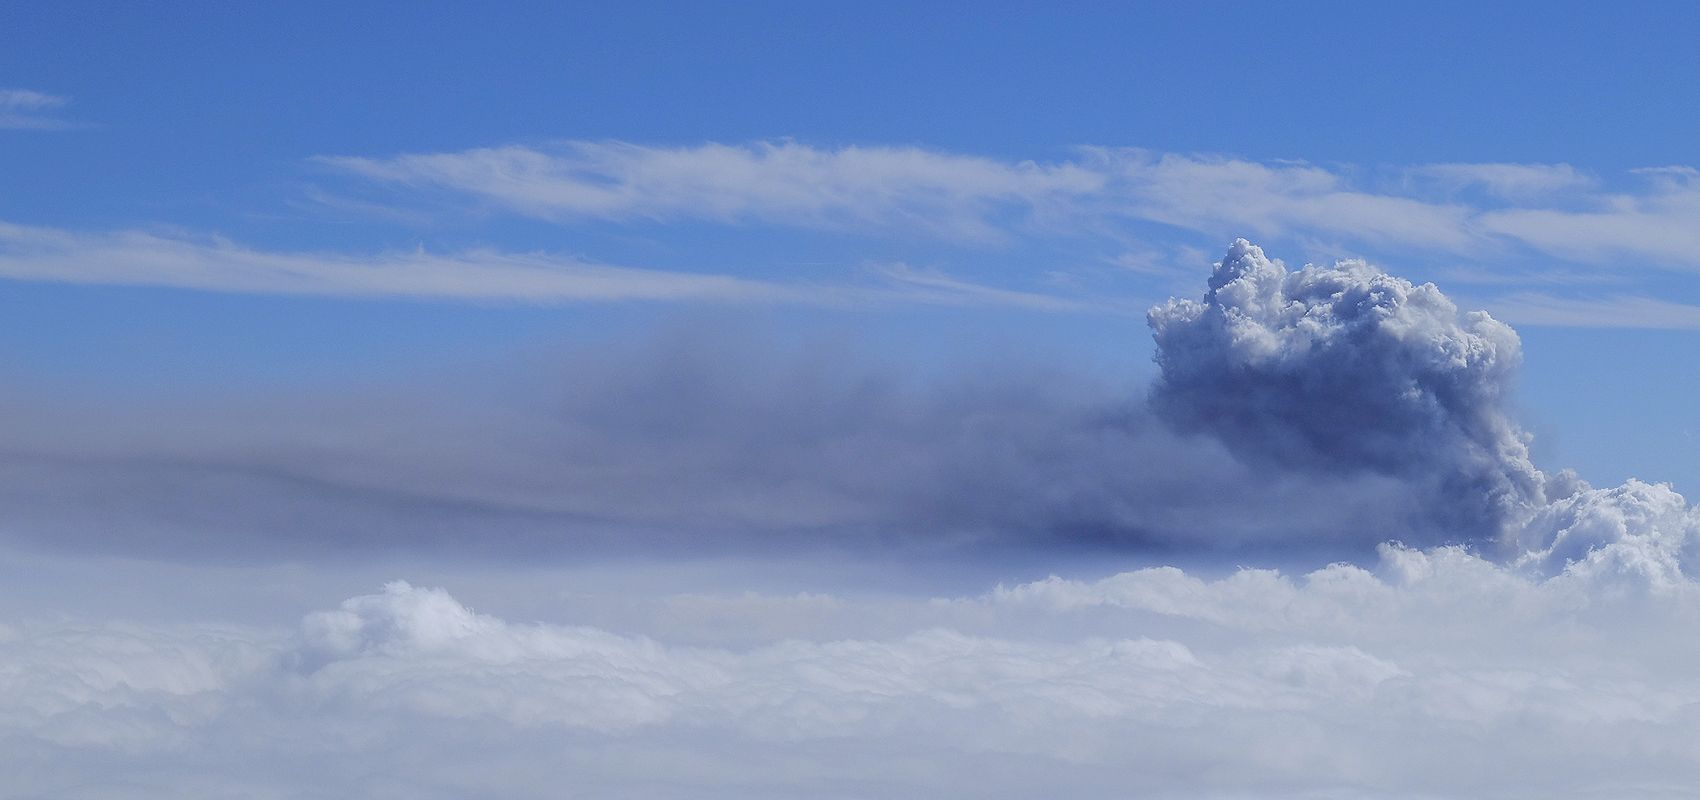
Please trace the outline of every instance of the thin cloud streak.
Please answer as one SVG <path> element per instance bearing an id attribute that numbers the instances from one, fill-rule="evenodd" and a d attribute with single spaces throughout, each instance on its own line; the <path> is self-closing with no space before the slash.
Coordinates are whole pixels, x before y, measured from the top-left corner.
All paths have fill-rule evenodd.
<path id="1" fill-rule="evenodd" d="M 1542 293 L 1519 293 L 1493 301 L 1491 305 L 1495 316 L 1520 325 L 1599 328 L 1630 328 L 1668 330 L 1700 330 L 1700 306 L 1672 302 L 1644 296 L 1616 295 L 1599 299 L 1564 298 Z"/>
<path id="2" fill-rule="evenodd" d="M 1597 180 L 1568 164 L 1468 163 L 1444 163 L 1413 167 L 1406 173 L 1413 179 L 1433 182 L 1444 188 L 1455 191 L 1473 187 L 1505 199 L 1519 199 L 1534 198 L 1566 191 L 1588 189 L 1597 185 Z"/>
<path id="3" fill-rule="evenodd" d="M 164 235 L 136 230 L 88 233 L 0 223 L 0 278 L 78 284 L 152 286 L 241 293 L 539 303 L 649 301 L 792 304 L 850 308 L 898 304 L 997 305 L 1043 310 L 1118 310 L 1114 306 L 1042 294 L 987 287 L 953 278 L 901 268 L 873 271 L 881 282 L 865 285 L 765 281 L 721 274 L 660 270 L 600 264 L 548 253 L 515 253 L 483 248 L 442 255 L 421 250 L 364 254 L 266 251 L 250 248 L 219 236 Z"/>
<path id="4" fill-rule="evenodd" d="M 690 148 L 656 148 L 620 142 L 571 141 L 546 150 L 517 146 L 484 148 L 455 153 L 404 155 L 389 159 L 320 156 L 316 161 L 375 181 L 460 192 L 520 214 L 548 219 L 655 220 L 704 219 L 727 223 L 760 222 L 821 228 L 874 229 L 915 228 L 930 234 L 965 240 L 1000 240 L 1004 235 L 992 218 L 1005 204 L 1032 205 L 1049 199 L 1100 192 L 1105 177 L 1080 165 L 1018 163 L 904 147 L 850 147 L 827 151 L 786 141 L 734 146 L 712 143 Z"/>
<path id="5" fill-rule="evenodd" d="M 15 89 L 0 89 L 0 129 L 23 130 L 59 130 L 77 127 L 75 124 L 57 117 L 55 113 L 70 102 L 68 98 L 31 90 Z"/>
<path id="6" fill-rule="evenodd" d="M 1556 257 L 1600 264 L 1624 255 L 1686 270 L 1700 265 L 1700 213 L 1700 190 L 1689 167 L 1660 168 L 1635 172 L 1651 185 L 1639 193 L 1601 193 L 1594 178 L 1567 164 L 1455 163 L 1402 167 L 1400 187 L 1366 186 L 1351 173 L 1300 162 L 1261 162 L 1215 155 L 1161 153 L 1133 148 L 1080 147 L 1075 158 L 1044 163 L 1011 161 L 908 147 L 817 148 L 789 141 L 660 148 L 623 142 L 569 141 L 542 147 L 515 146 L 383 158 L 328 156 L 315 161 L 378 184 L 413 193 L 394 202 L 430 202 L 429 194 L 464 197 L 501 210 L 547 220 L 671 221 L 689 219 L 729 224 L 769 224 L 870 233 L 906 232 L 993 244 L 1024 234 L 1088 234 L 1136 222 L 1156 222 L 1216 236 L 1254 233 L 1260 236 L 1325 237 L 1455 255 L 1491 253 L 1511 244 Z"/>

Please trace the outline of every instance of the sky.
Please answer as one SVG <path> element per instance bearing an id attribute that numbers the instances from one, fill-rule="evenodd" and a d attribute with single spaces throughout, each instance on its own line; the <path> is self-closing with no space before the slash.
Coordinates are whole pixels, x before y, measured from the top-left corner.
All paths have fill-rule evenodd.
<path id="1" fill-rule="evenodd" d="M 1700 97 L 1700 14 L 1684 3 L 1580 4 L 853 4 L 67 4 L 0 8 L 0 606 L 0 772 L 21 776 L 0 797 L 574 797 L 1421 797 L 1682 796 L 1700 772 L 1690 663 L 1700 532 L 1700 433 L 1689 399 L 1700 389 Z"/>

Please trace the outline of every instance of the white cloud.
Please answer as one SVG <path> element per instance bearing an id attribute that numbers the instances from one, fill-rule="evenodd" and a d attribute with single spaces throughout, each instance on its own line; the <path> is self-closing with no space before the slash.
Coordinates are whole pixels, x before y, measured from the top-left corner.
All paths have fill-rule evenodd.
<path id="1" fill-rule="evenodd" d="M 1490 305 L 1495 317 L 1517 324 L 1577 327 L 1666 329 L 1671 330 L 1700 330 L 1700 306 L 1678 303 L 1656 298 L 1621 294 L 1595 298 L 1562 297 L 1540 293 L 1522 292 L 1493 300 Z"/>
<path id="2" fill-rule="evenodd" d="M 1431 181 L 1451 190 L 1478 187 L 1494 195 L 1509 199 L 1538 199 L 1543 196 L 1574 190 L 1589 189 L 1596 185 L 1597 181 L 1569 164 L 1467 163 L 1446 163 L 1419 166 L 1410 169 L 1408 174 L 1419 180 Z"/>
<path id="3" fill-rule="evenodd" d="M 0 635 L 0 764 L 18 796 L 185 796 L 460 796 L 474 787 L 512 797 L 580 796 L 733 797 L 1024 797 L 1046 788 L 1069 796 L 1494 797 L 1677 796 L 1700 775 L 1700 719 L 1688 710 L 1700 695 L 1691 665 L 1700 648 L 1692 583 L 1623 594 L 1589 571 L 1538 580 L 1449 548 L 1421 551 L 1387 545 L 1371 570 L 1339 563 L 1298 577 L 1257 569 L 1209 579 L 1171 568 L 1145 569 L 1087 582 L 1055 578 L 969 597 L 934 600 L 678 597 L 656 611 L 666 618 L 698 603 L 742 631 L 772 627 L 766 620 L 831 606 L 801 638 L 689 646 L 592 627 L 513 622 L 474 612 L 443 591 L 398 583 L 306 617 L 295 632 L 186 623 L 148 626 L 17 620 Z M 899 629 L 888 636 L 845 635 L 843 619 L 880 615 Z"/>
<path id="4" fill-rule="evenodd" d="M 1700 266 L 1700 179 L 1691 168 L 1675 168 L 1642 172 L 1650 179 L 1650 190 L 1640 194 L 1609 194 L 1595 196 L 1584 210 L 1545 208 L 1504 208 L 1484 211 L 1477 220 L 1484 231 L 1516 239 L 1553 256 L 1587 262 L 1606 262 L 1623 258 L 1640 258 L 1661 265 L 1689 268 Z"/>
<path id="5" fill-rule="evenodd" d="M 1433 203 L 1358 190 L 1343 176 L 1313 165 L 1294 162 L 1266 164 L 1231 158 L 1152 153 L 1133 149 L 1087 148 L 1087 163 L 1115 178 L 1111 190 L 1098 200 L 1100 213 L 1160 222 L 1216 235 L 1249 230 L 1261 236 L 1325 234 L 1384 244 L 1417 245 L 1449 251 L 1467 251 L 1481 244 L 1467 226 L 1468 207 Z"/>
<path id="6" fill-rule="evenodd" d="M 1128 148 L 1082 147 L 1077 158 L 1044 163 L 1010 161 L 908 147 L 817 148 L 793 142 L 657 147 L 626 143 L 573 141 L 542 148 L 519 146 L 383 158 L 325 157 L 318 161 L 384 185 L 462 195 L 514 212 L 547 219 L 678 220 L 774 224 L 872 232 L 910 231 L 964 240 L 999 241 L 1020 233 L 1106 233 L 1125 238 L 1128 222 L 1158 222 L 1225 239 L 1242 235 L 1334 239 L 1422 251 L 1482 255 L 1512 244 L 1562 258 L 1601 264 L 1626 255 L 1669 267 L 1700 268 L 1700 200 L 1689 167 L 1642 170 L 1650 185 L 1638 193 L 1602 193 L 1594 178 L 1567 164 L 1451 163 L 1403 168 L 1404 186 L 1372 187 L 1344 171 L 1300 162 L 1260 162 L 1221 156 L 1160 153 Z M 1495 204 L 1433 198 L 1433 188 L 1450 195 L 1477 187 Z"/>
<path id="7" fill-rule="evenodd" d="M 419 250 L 361 254 L 256 250 L 217 236 L 171 235 L 133 230 L 87 233 L 0 223 L 0 278 L 68 283 L 158 286 L 229 292 L 319 295 L 349 297 L 398 297 L 545 303 L 616 301 L 694 301 L 854 306 L 902 303 L 962 305 L 1007 305 L 1050 310 L 1110 307 L 1054 296 L 982 286 L 946 276 L 902 270 L 875 272 L 883 280 L 865 285 L 766 281 L 721 274 L 658 270 L 600 264 L 548 253 L 518 253 L 484 249 L 441 254 Z"/>
<path id="8" fill-rule="evenodd" d="M 1079 166 L 1005 162 L 907 147 L 849 147 L 827 151 L 790 142 L 771 142 L 745 146 L 648 147 L 625 143 L 575 141 L 544 149 L 513 146 L 452 153 L 399 156 L 387 159 L 328 157 L 318 160 L 368 178 L 417 187 L 436 187 L 465 193 L 519 213 L 546 218 L 646 219 L 706 219 L 724 222 L 765 222 L 833 228 L 914 228 L 959 239 L 998 239 L 1002 234 L 989 219 L 1003 203 L 1028 204 L 1097 191 L 1104 177 Z"/>
<path id="9" fill-rule="evenodd" d="M 73 127 L 73 124 L 57 117 L 57 111 L 70 102 L 67 98 L 24 89 L 0 89 L 0 129 L 31 130 L 53 130 Z"/>

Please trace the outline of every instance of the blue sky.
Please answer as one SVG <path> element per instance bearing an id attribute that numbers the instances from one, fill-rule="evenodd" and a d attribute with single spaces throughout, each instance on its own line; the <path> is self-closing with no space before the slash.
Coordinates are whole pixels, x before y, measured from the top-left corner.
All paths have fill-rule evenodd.
<path id="1" fill-rule="evenodd" d="M 1083 797 L 1686 797 L 1699 779 L 1695 608 L 1700 568 L 1700 384 L 1700 15 L 1692 4 L 815 3 L 63 3 L 0 6 L 0 717 L 0 797 Z"/>

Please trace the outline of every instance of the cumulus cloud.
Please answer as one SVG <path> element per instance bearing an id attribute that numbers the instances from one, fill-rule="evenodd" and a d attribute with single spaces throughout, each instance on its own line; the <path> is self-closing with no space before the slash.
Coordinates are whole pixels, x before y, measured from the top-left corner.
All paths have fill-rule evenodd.
<path id="1" fill-rule="evenodd" d="M 1667 485 L 1632 480 L 1616 488 L 1594 489 L 1568 471 L 1545 474 L 1530 461 L 1528 440 L 1506 407 L 1522 352 L 1512 329 L 1483 312 L 1463 313 L 1432 284 L 1415 285 L 1358 260 L 1292 270 L 1240 239 L 1217 265 L 1202 300 L 1173 299 L 1149 312 L 1161 373 L 1152 390 L 1153 409 L 1182 430 L 1207 432 L 1250 463 L 1321 473 L 1376 473 L 1407 479 L 1422 497 L 1418 504 L 1435 524 L 1418 530 L 1480 548 L 1498 559 L 1542 575 L 1581 571 L 1612 575 L 1635 586 L 1674 586 L 1699 567 L 1700 513 Z"/>
<path id="2" fill-rule="evenodd" d="M 1323 471 L 1373 471 L 1433 484 L 1429 502 L 1449 530 L 1479 539 L 1498 534 L 1521 510 L 1544 501 L 1543 476 L 1530 461 L 1525 437 L 1504 408 L 1521 352 L 1513 330 L 1482 312 L 1461 313 L 1433 284 L 1416 285 L 1358 261 L 1290 270 L 1244 240 L 1237 240 L 1216 268 L 1202 300 L 1172 300 L 1149 313 L 1162 373 L 1152 392 L 1156 409 L 1183 429 L 1214 433 L 1235 452 L 1267 465 Z"/>
<path id="3" fill-rule="evenodd" d="M 1515 563 L 1534 566 L 1549 574 L 1565 571 L 1612 577 L 1629 586 L 1669 587 L 1684 582 L 1684 575 L 1695 575 L 1700 562 L 1700 509 L 1689 507 L 1683 497 L 1666 485 L 1633 480 L 1607 490 L 1581 486 L 1578 491 L 1543 508 L 1519 531 L 1520 552 Z"/>
<path id="4" fill-rule="evenodd" d="M 963 597 L 872 602 L 845 596 L 834 601 L 851 613 L 891 618 L 890 633 L 870 637 L 817 626 L 798 636 L 737 645 L 679 644 L 641 633 L 563 624 L 513 622 L 472 610 L 442 590 L 397 583 L 307 616 L 295 630 L 188 624 L 145 626 L 13 619 L 0 638 L 0 741 L 12 791 L 24 796 L 147 796 L 171 785 L 179 796 L 346 794 L 451 797 L 475 787 L 513 797 L 555 796 L 565 784 L 583 796 L 733 797 L 1025 796 L 1046 788 L 1076 796 L 1524 796 L 1679 795 L 1700 773 L 1691 742 L 1700 722 L 1688 709 L 1698 698 L 1692 584 L 1633 594 L 1603 593 L 1591 572 L 1537 580 L 1452 548 L 1417 550 L 1387 546 L 1372 569 L 1339 564 L 1299 575 L 1252 569 L 1213 579 L 1162 567 L 1091 580 L 1050 579 Z M 714 607 L 756 630 L 794 599 Z"/>

